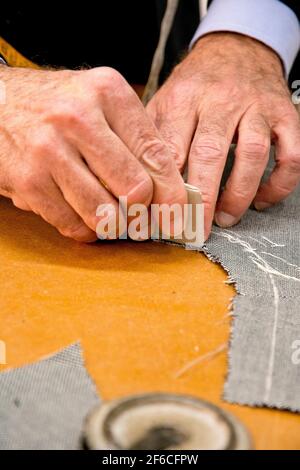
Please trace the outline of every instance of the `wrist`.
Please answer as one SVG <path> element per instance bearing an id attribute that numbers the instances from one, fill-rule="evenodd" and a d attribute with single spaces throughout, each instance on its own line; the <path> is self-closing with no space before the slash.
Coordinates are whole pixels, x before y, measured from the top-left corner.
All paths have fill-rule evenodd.
<path id="1" fill-rule="evenodd" d="M 218 57 L 221 63 L 226 64 L 234 63 L 239 67 L 247 67 L 254 64 L 260 69 L 284 78 L 284 69 L 283 64 L 278 54 L 272 49 L 258 40 L 239 33 L 229 32 L 212 32 L 198 39 L 193 48 L 190 54 L 195 54 L 207 60 L 213 56 Z"/>

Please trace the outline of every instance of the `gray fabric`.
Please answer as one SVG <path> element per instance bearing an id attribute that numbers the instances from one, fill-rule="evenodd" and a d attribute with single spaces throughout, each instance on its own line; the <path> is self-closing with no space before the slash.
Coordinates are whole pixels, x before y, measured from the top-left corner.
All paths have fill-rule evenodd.
<path id="1" fill-rule="evenodd" d="M 81 448 L 81 433 L 84 420 L 89 411 L 99 403 L 95 387 L 84 366 L 80 345 L 75 344 L 48 358 L 31 365 L 5 372 L 0 374 L 0 449 L 63 449 L 75 450 Z"/>
<path id="2" fill-rule="evenodd" d="M 295 193 L 282 203 L 263 212 L 249 210 L 247 214 L 237 226 L 229 230 L 214 227 L 212 235 L 204 250 L 211 259 L 218 260 L 228 272 L 239 293 L 234 302 L 233 320 L 228 379 L 225 388 L 225 400 L 241 404 L 285 408 L 300 412 L 300 364 L 296 364 L 292 359 L 294 351 L 293 346 L 300 336 L 300 187 Z M 266 177 L 270 172 L 270 165 Z"/>
<path id="3" fill-rule="evenodd" d="M 247 405 L 258 406 L 266 405 L 271 407 L 286 408 L 295 411 L 300 411 L 300 365 L 293 364 L 292 359 L 293 351 L 292 344 L 296 338 L 300 339 L 300 322 L 299 315 L 295 315 L 299 308 L 299 299 L 281 299 L 280 304 L 278 322 L 276 333 L 276 343 L 274 359 L 274 365 L 271 376 L 270 370 L 272 335 L 274 324 L 274 315 L 270 307 L 270 299 L 259 296 L 238 296 L 235 301 L 235 316 L 232 345 L 230 352 L 230 376 L 225 388 L 225 398 L 231 402 Z"/>

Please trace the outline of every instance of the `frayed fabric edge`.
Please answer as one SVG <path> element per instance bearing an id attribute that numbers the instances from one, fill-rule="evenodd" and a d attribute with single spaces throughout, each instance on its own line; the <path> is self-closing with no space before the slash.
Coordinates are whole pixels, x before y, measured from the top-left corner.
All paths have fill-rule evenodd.
<path id="1" fill-rule="evenodd" d="M 239 296 L 245 296 L 239 289 L 237 280 L 232 275 L 230 270 L 222 261 L 219 256 L 213 254 L 205 245 L 200 249 L 193 250 L 199 253 L 203 253 L 210 261 L 219 265 L 226 273 L 228 277 L 226 284 L 234 286 L 236 293 L 228 307 L 231 314 L 231 319 L 228 343 L 227 370 L 223 388 L 222 399 L 228 403 L 243 406 L 247 406 L 253 408 L 264 408 L 281 410 L 299 414 L 300 412 L 299 408 L 278 403 L 269 402 L 254 400 L 253 401 L 249 400 L 237 399 L 231 398 L 231 394 L 228 390 L 231 371 L 232 357 L 232 350 L 235 332 L 235 319 L 238 313 L 236 304 Z M 185 246 L 169 240 L 154 240 L 161 243 L 180 247 L 186 249 Z"/>
<path id="2" fill-rule="evenodd" d="M 227 362 L 228 366 L 223 388 L 222 399 L 231 404 L 243 406 L 247 406 L 253 408 L 264 408 L 290 412 L 300 414 L 300 409 L 296 406 L 289 406 L 282 403 L 277 403 L 270 401 L 267 402 L 263 400 L 247 400 L 231 398 L 232 392 L 229 391 L 229 383 L 232 366 L 232 351 L 235 334 L 235 320 L 238 314 L 237 306 L 238 298 L 245 295 L 238 289 L 237 280 L 233 278 L 229 268 L 225 265 L 219 257 L 211 253 L 205 245 L 200 252 L 204 253 L 209 260 L 221 266 L 228 276 L 228 280 L 227 284 L 233 285 L 236 291 L 236 294 L 233 298 L 230 307 L 231 317 L 230 330 L 228 344 L 228 350 Z"/>

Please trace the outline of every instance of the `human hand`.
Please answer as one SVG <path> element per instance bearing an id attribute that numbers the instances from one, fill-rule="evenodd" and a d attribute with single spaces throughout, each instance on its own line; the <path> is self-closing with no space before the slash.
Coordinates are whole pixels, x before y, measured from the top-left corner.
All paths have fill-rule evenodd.
<path id="1" fill-rule="evenodd" d="M 35 212 L 65 235 L 79 241 L 93 241 L 97 239 L 95 231 L 100 218 L 95 215 L 100 204 L 107 204 L 116 209 L 114 214 L 108 209 L 106 215 L 107 221 L 111 215 L 118 216 L 118 196 L 127 196 L 128 206 L 138 203 L 148 206 L 152 201 L 157 204 L 186 203 L 186 196 L 183 181 L 167 148 L 136 94 L 119 73 L 112 69 L 104 67 L 86 71 L 37 71 L 0 66 L 0 79 L 6 88 L 6 103 L 0 106 L 0 194 L 10 198 L 18 208 Z"/>
<path id="2" fill-rule="evenodd" d="M 261 210 L 280 201 L 289 195 L 300 181 L 300 122 L 299 115 L 292 102 L 283 74 L 281 61 L 273 51 L 261 43 L 246 36 L 232 33 L 214 33 L 201 38 L 183 61 L 174 70 L 169 78 L 148 104 L 147 110 L 170 148 L 179 169 L 182 170 L 188 159 L 188 182 L 201 190 L 205 206 L 205 237 L 209 236 L 213 219 L 222 227 L 229 227 L 237 223 L 254 200 L 255 208 Z M 233 140 L 237 140 L 236 155 L 233 169 L 223 192 L 219 195 L 220 184 L 230 145 Z M 276 145 L 276 165 L 269 179 L 265 184 L 261 184 L 261 179 L 268 161 L 271 142 Z"/>

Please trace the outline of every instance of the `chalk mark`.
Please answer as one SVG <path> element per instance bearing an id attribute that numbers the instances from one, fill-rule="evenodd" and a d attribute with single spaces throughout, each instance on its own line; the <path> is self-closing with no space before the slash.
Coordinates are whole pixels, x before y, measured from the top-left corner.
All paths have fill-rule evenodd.
<path id="1" fill-rule="evenodd" d="M 265 382 L 264 402 L 268 402 L 269 400 L 272 387 L 273 378 L 275 362 L 275 354 L 276 350 L 277 334 L 279 315 L 279 296 L 278 289 L 275 282 L 274 275 L 280 275 L 285 277 L 285 275 L 274 269 L 257 253 L 256 249 L 247 242 L 238 237 L 237 234 L 231 235 L 232 231 L 226 230 L 231 233 L 212 231 L 216 235 L 227 239 L 230 243 L 239 245 L 243 248 L 245 252 L 251 255 L 249 258 L 258 268 L 263 270 L 269 277 L 273 291 L 274 301 L 274 318 L 270 350 L 270 354 Z M 297 277 L 294 279 L 300 281 Z"/>
<path id="2" fill-rule="evenodd" d="M 269 243 L 270 243 L 270 244 L 272 248 L 277 247 L 285 247 L 285 245 L 283 244 L 279 244 L 275 242 L 271 241 L 271 240 L 264 236 L 261 237 L 265 240 Z"/>

